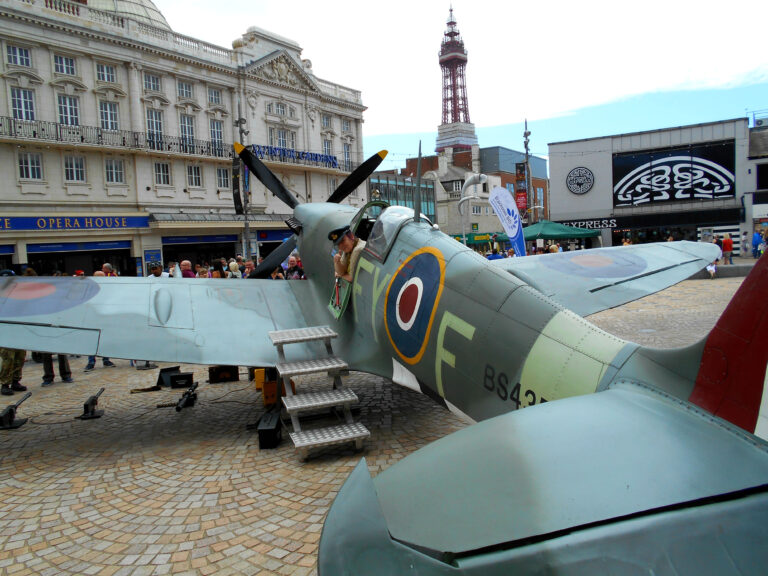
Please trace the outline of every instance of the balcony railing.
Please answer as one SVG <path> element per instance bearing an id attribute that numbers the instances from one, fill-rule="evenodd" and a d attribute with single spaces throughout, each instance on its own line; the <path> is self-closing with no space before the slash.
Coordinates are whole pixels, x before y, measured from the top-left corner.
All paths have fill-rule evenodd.
<path id="1" fill-rule="evenodd" d="M 37 142 L 52 142 L 77 145 L 85 145 L 132 150 L 140 150 L 220 158 L 232 157 L 232 144 L 222 142 L 170 136 L 149 132 L 136 132 L 121 130 L 106 130 L 102 128 L 89 126 L 76 126 L 44 121 L 29 121 L 0 116 L 0 139 L 10 139 Z M 321 167 L 326 165 L 310 158 L 276 153 L 264 155 L 263 160 L 272 163 Z M 337 169 L 342 172 L 352 172 L 359 164 L 341 161 Z"/>

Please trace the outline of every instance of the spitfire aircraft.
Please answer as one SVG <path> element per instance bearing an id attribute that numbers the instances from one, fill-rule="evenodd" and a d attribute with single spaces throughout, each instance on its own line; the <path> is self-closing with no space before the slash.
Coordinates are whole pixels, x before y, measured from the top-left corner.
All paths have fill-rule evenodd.
<path id="1" fill-rule="evenodd" d="M 248 149 L 236 143 L 235 150 L 261 182 L 295 211 L 287 223 L 295 234 L 256 269 L 264 277 L 297 247 L 309 280 L 287 282 L 157 278 L 5 278 L 0 281 L 0 346 L 44 351 L 203 364 L 274 366 L 279 360 L 268 331 L 328 325 L 338 334 L 333 350 L 353 369 L 378 374 L 430 397 L 475 425 L 426 447 L 372 480 L 363 461 L 346 482 L 328 516 L 320 545 L 320 574 L 506 574 L 515 570 L 551 574 L 626 573 L 633 574 L 748 573 L 768 560 L 767 444 L 753 434 L 765 430 L 768 402 L 762 403 L 766 361 L 768 261 L 760 261 L 711 335 L 699 344 L 678 350 L 654 350 L 621 340 L 593 326 L 583 316 L 640 298 L 686 279 L 718 256 L 715 245 L 680 241 L 488 261 L 446 235 L 416 210 L 375 201 L 358 210 L 340 203 L 380 162 L 384 152 L 372 157 L 348 177 L 326 203 L 302 204 Z M 335 284 L 330 233 L 346 226 L 366 244 L 349 285 L 349 305 L 337 315 L 327 305 Z M 307 342 L 292 347 L 289 360 L 313 359 L 321 346 Z M 239 318 L 234 325 L 218 321 L 224 317 Z M 718 571 L 731 558 L 730 571 Z M 695 559 L 702 572 L 689 570 Z"/>

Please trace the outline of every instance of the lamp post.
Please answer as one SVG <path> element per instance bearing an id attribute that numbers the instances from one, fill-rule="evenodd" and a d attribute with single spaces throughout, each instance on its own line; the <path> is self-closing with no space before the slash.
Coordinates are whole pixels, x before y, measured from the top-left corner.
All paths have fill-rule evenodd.
<path id="1" fill-rule="evenodd" d="M 464 245 L 466 246 L 466 237 L 464 217 L 464 213 L 462 209 L 464 201 L 480 198 L 476 194 L 465 197 L 465 193 L 469 186 L 475 186 L 479 183 L 481 184 L 487 182 L 487 176 L 484 174 L 474 173 L 463 184 L 461 191 L 461 196 L 457 208 L 460 216 L 462 228 L 462 240 Z"/>
<path id="2" fill-rule="evenodd" d="M 248 210 L 248 191 L 245 187 L 245 182 L 243 181 L 241 186 L 242 190 L 242 198 L 244 221 L 244 231 L 243 252 L 244 258 L 249 260 L 251 259 L 250 230 Z M 239 132 L 240 143 L 244 145 L 244 137 L 248 135 L 249 131 L 244 128 L 246 121 L 241 112 L 241 103 L 238 96 L 238 119 L 234 121 L 234 125 L 238 128 Z M 244 174 L 242 161 L 240 161 L 240 173 Z"/>

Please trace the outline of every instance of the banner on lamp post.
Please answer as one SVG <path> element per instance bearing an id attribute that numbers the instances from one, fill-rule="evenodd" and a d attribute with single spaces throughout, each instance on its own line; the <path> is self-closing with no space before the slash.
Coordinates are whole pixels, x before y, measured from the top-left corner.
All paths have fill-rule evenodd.
<path id="1" fill-rule="evenodd" d="M 510 194 L 506 189 L 497 186 L 491 192 L 489 196 L 489 201 L 501 223 L 517 256 L 525 256 L 526 253 L 522 222 L 515 202 Z"/>

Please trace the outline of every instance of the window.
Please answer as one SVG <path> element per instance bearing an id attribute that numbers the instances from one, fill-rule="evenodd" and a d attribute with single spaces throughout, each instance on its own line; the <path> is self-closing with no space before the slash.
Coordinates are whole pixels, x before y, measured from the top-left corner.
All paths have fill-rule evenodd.
<path id="1" fill-rule="evenodd" d="M 144 90 L 148 91 L 161 92 L 161 80 L 159 76 L 145 72 L 144 77 Z"/>
<path id="2" fill-rule="evenodd" d="M 217 187 L 220 189 L 229 189 L 230 185 L 230 174 L 229 169 L 225 168 L 217 168 Z"/>
<path id="3" fill-rule="evenodd" d="M 85 176 L 85 169 L 84 158 L 80 156 L 65 156 L 64 161 L 64 178 L 66 182 L 77 182 L 82 183 L 86 181 Z"/>
<path id="4" fill-rule="evenodd" d="M 223 156 L 223 124 L 221 120 L 210 119 L 210 137 L 212 149 L 212 153 L 217 156 Z"/>
<path id="5" fill-rule="evenodd" d="M 7 60 L 8 64 L 17 65 L 15 66 L 31 67 L 31 62 L 30 53 L 28 49 L 10 45 L 7 45 Z"/>
<path id="6" fill-rule="evenodd" d="M 182 149 L 186 152 L 191 152 L 194 145 L 195 134 L 194 127 L 194 118 L 190 115 L 182 114 L 180 117 L 180 133 L 182 140 Z"/>
<path id="7" fill-rule="evenodd" d="M 328 156 L 332 155 L 332 142 L 329 140 L 323 140 L 323 154 L 328 155 Z"/>
<path id="8" fill-rule="evenodd" d="M 221 90 L 214 88 L 208 87 L 208 100 L 209 104 L 216 105 L 221 105 L 222 101 L 222 97 Z"/>
<path id="9" fill-rule="evenodd" d="M 482 213 L 482 207 L 478 205 L 472 205 L 471 208 L 472 208 L 471 213 L 474 215 L 481 215 Z"/>
<path id="10" fill-rule="evenodd" d="M 118 104 L 114 102 L 99 101 L 99 108 L 100 118 L 101 124 L 101 128 L 105 130 L 119 130 Z"/>
<path id="11" fill-rule="evenodd" d="M 170 185 L 171 182 L 170 177 L 170 165 L 167 163 L 158 162 L 154 164 L 155 185 Z"/>
<path id="12" fill-rule="evenodd" d="M 188 186 L 198 188 L 202 187 L 202 174 L 201 167 L 197 165 L 188 165 L 187 168 L 187 180 Z"/>
<path id="13" fill-rule="evenodd" d="M 60 94 L 58 96 L 58 101 L 59 123 L 64 125 L 75 126 L 79 126 L 79 101 L 77 97 Z"/>
<path id="14" fill-rule="evenodd" d="M 76 74 L 75 63 L 75 59 L 70 57 L 59 55 L 54 55 L 54 66 L 56 74 L 61 74 L 73 76 Z"/>
<path id="15" fill-rule="evenodd" d="M 178 97 L 185 99 L 192 99 L 193 95 L 193 88 L 191 83 L 179 80 L 177 83 Z"/>
<path id="16" fill-rule="evenodd" d="M 103 82 L 116 83 L 116 70 L 114 66 L 105 64 L 97 64 L 97 80 Z"/>
<path id="17" fill-rule="evenodd" d="M 329 197 L 334 193 L 338 185 L 337 179 L 332 177 L 328 177 L 328 191 Z"/>
<path id="18" fill-rule="evenodd" d="M 349 143 L 343 143 L 343 155 L 344 169 L 347 171 L 351 171 L 351 152 L 350 148 L 351 148 Z"/>
<path id="19" fill-rule="evenodd" d="M 42 171 L 42 164 L 41 155 L 36 153 L 20 153 L 18 165 L 19 167 L 19 178 L 23 180 L 42 180 L 43 176 Z"/>
<path id="20" fill-rule="evenodd" d="M 162 148 L 163 128 L 163 124 L 162 111 L 153 109 L 147 109 L 147 139 L 151 149 L 157 149 Z"/>
<path id="21" fill-rule="evenodd" d="M 456 192 L 460 192 L 462 189 L 462 182 L 460 181 L 453 181 L 453 191 Z"/>
<path id="22" fill-rule="evenodd" d="M 756 164 L 756 190 L 768 190 L 768 163 L 761 164 Z"/>
<path id="23" fill-rule="evenodd" d="M 22 120 L 35 121 L 34 91 L 20 88 L 11 88 L 11 94 L 13 117 L 18 120 Z"/>
<path id="24" fill-rule="evenodd" d="M 322 118 L 322 127 L 325 128 L 330 128 L 331 126 L 331 116 L 323 113 Z"/>
<path id="25" fill-rule="evenodd" d="M 349 119 L 343 119 L 342 122 L 342 131 L 345 132 L 350 132 L 351 128 L 351 123 Z"/>
<path id="26" fill-rule="evenodd" d="M 544 191 L 542 187 L 538 187 L 534 190 L 536 190 L 536 197 L 535 204 L 539 206 L 543 206 L 544 198 Z"/>
<path id="27" fill-rule="evenodd" d="M 107 158 L 105 161 L 105 178 L 107 183 L 112 184 L 125 184 L 124 163 L 122 159 L 117 159 Z"/>
<path id="28" fill-rule="evenodd" d="M 283 130 L 285 129 L 269 128 L 269 142 L 271 146 L 294 149 L 296 140 L 296 133 L 291 131 Z"/>
<path id="29" fill-rule="evenodd" d="M 282 115 L 282 116 L 286 115 L 286 107 L 285 103 L 280 102 L 276 102 L 275 105 L 275 113 L 278 115 Z"/>

